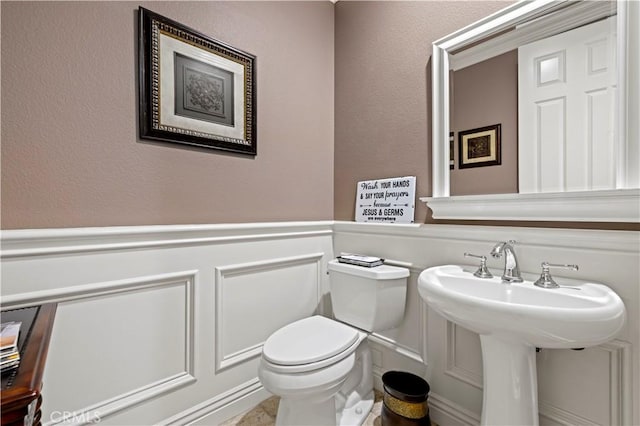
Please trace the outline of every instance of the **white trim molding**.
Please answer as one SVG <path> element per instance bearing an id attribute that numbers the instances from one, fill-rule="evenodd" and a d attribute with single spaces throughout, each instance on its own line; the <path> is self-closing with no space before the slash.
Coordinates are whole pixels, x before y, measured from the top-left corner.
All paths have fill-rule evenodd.
<path id="1" fill-rule="evenodd" d="M 9 230 L 2 232 L 0 258 L 5 259 L 27 257 L 135 249 L 168 248 L 182 246 L 209 245 L 321 236 L 332 236 L 332 221 L 312 221 L 306 222 L 260 223 L 234 224 L 130 226 L 75 228 Z"/>
<path id="2" fill-rule="evenodd" d="M 224 339 L 226 329 L 229 325 L 224 322 L 225 305 L 224 288 L 226 279 L 233 276 L 252 274 L 303 265 L 316 265 L 315 281 L 317 301 L 319 305 L 322 297 L 322 262 L 325 254 L 320 252 L 304 255 L 271 259 L 256 262 L 228 265 L 217 267 L 215 269 L 216 326 L 215 341 L 215 373 L 217 374 L 222 371 L 257 357 L 261 354 L 264 341 L 256 342 L 252 345 L 235 352 L 227 354 L 225 350 Z"/>
<path id="3" fill-rule="evenodd" d="M 3 298 L 3 309 L 38 305 L 51 302 L 64 303 L 76 303 L 83 301 L 135 292 L 155 290 L 175 286 L 183 286 L 185 293 L 185 314 L 184 345 L 184 371 L 137 388 L 72 412 L 66 412 L 59 416 L 51 415 L 49 421 L 43 423 L 48 426 L 74 424 L 89 424 L 98 422 L 114 414 L 172 392 L 196 382 L 194 365 L 195 349 L 195 286 L 198 270 L 192 270 L 158 275 L 139 277 L 129 279 L 64 288 L 58 290 L 33 292 Z M 133 348 L 126 348 L 129 352 Z"/>
<path id="4" fill-rule="evenodd" d="M 635 223 L 640 222 L 640 189 L 622 189 L 615 190 L 526 194 L 503 194 L 475 195 L 448 197 L 425 197 L 419 198 L 432 210 L 434 219 L 477 220 L 525 220 L 530 221 L 613 222 L 626 222 Z"/>
<path id="5" fill-rule="evenodd" d="M 428 400 L 430 408 L 430 416 L 437 424 L 450 425 L 471 425 L 475 426 L 480 424 L 481 417 L 476 413 L 467 409 L 459 404 L 431 391 Z"/>
<path id="6" fill-rule="evenodd" d="M 371 236 L 403 239 L 402 242 L 421 240 L 427 241 L 431 244 L 441 244 L 445 242 L 483 243 L 490 244 L 507 239 L 513 239 L 521 243 L 533 246 L 544 247 L 551 250 L 562 249 L 578 249 L 610 252 L 639 253 L 639 232 L 627 231 L 615 231 L 579 229 L 512 227 L 496 226 L 470 226 L 466 225 L 408 224 L 400 225 L 369 223 L 343 222 L 339 221 L 334 223 L 334 230 L 337 236 L 349 235 L 355 238 Z M 411 265 L 411 270 L 418 273 L 434 264 L 422 256 L 416 256 L 415 259 L 404 259 L 405 263 Z M 377 252 L 378 247 L 371 247 L 373 255 Z M 536 263 L 536 270 L 530 272 L 540 272 Z"/>
<path id="7" fill-rule="evenodd" d="M 378 333 L 371 333 L 368 338 L 370 342 L 384 347 L 396 353 L 414 361 L 423 364 L 427 364 L 422 354 L 417 353 L 416 351 L 389 338 Z"/>
<path id="8" fill-rule="evenodd" d="M 158 423 L 160 425 L 174 425 L 179 424 L 183 425 L 200 423 L 201 424 L 210 424 L 208 417 L 218 416 L 222 415 L 222 419 L 227 419 L 223 412 L 239 403 L 248 409 L 253 407 L 257 403 L 265 399 L 269 394 L 263 387 L 259 379 L 255 378 L 223 393 L 207 400 Z"/>
<path id="9" fill-rule="evenodd" d="M 543 20 L 534 20 L 518 26 L 516 30 L 498 34 L 454 54 L 450 59 L 451 69 L 455 71 L 518 48 L 519 46 L 576 28 L 614 14 L 616 10 L 616 3 L 602 1 L 593 3 L 583 2 L 576 2 L 569 7 L 564 7 L 559 1 L 554 5 L 560 7 L 556 10 L 550 10 Z"/>
<path id="10" fill-rule="evenodd" d="M 62 425 L 87 425 L 94 424 L 106 419 L 109 416 L 124 410 L 152 400 L 160 396 L 196 382 L 196 378 L 186 373 L 182 373 L 131 391 L 113 398 L 85 408 L 72 412 L 64 412 L 64 415 L 57 417 L 52 414 L 50 421 L 44 423 L 45 426 Z"/>
<path id="11" fill-rule="evenodd" d="M 609 387 L 609 418 L 606 424 L 613 425 L 633 425 L 633 405 L 631 400 L 632 390 L 632 384 L 630 378 L 632 377 L 631 354 L 632 345 L 628 342 L 617 340 L 612 341 L 599 345 L 597 349 L 604 351 L 608 354 L 609 364 L 609 383 L 601 384 Z M 578 424 L 582 425 L 595 426 L 598 422 L 557 406 L 547 401 L 539 400 L 539 412 L 541 417 L 545 417 L 554 423 L 569 426 Z"/>
<path id="12" fill-rule="evenodd" d="M 611 411 L 610 424 L 633 424 L 633 404 L 632 393 L 633 387 L 631 378 L 633 369 L 631 360 L 632 352 L 632 346 L 629 342 L 618 340 L 614 340 L 598 346 L 609 353 L 610 379 L 610 403 Z"/>

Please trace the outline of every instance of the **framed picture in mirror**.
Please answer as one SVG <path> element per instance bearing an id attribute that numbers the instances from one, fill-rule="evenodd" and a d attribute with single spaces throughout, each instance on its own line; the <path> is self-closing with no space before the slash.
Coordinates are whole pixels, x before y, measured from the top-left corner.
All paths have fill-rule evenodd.
<path id="1" fill-rule="evenodd" d="M 452 171 L 455 167 L 455 153 L 454 140 L 455 142 L 454 132 L 450 132 L 449 135 L 449 167 Z"/>
<path id="2" fill-rule="evenodd" d="M 460 169 L 476 167 L 499 165 L 501 164 L 501 123 L 489 126 L 458 132 L 459 150 L 458 152 L 459 160 L 458 164 Z"/>

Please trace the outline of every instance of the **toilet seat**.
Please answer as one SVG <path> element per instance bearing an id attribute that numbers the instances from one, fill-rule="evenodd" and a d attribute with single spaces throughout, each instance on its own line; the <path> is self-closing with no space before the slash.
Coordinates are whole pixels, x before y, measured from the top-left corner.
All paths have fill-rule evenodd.
<path id="1" fill-rule="evenodd" d="M 354 328 L 322 316 L 312 316 L 288 325 L 278 330 L 268 338 L 263 347 L 263 360 L 269 364 L 271 369 L 289 373 L 310 371 L 338 362 L 352 353 L 366 335 Z"/>

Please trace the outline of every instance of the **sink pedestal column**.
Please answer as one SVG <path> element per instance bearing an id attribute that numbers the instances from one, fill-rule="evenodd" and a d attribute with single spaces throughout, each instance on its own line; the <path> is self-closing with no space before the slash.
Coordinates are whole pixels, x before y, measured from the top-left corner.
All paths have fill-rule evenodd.
<path id="1" fill-rule="evenodd" d="M 535 347 L 493 335 L 480 335 L 482 349 L 484 382 L 483 405 L 481 421 L 482 425 L 536 426 L 539 424 L 538 413 L 536 365 Z"/>

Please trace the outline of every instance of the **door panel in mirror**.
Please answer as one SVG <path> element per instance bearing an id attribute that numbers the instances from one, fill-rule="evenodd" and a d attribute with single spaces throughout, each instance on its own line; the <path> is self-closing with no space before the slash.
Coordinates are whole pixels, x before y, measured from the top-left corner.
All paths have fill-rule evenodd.
<path id="1" fill-rule="evenodd" d="M 616 106 L 615 23 L 613 17 L 522 46 L 518 50 L 518 60 L 519 184 L 519 193 L 581 191 L 615 188 L 615 142 Z"/>

